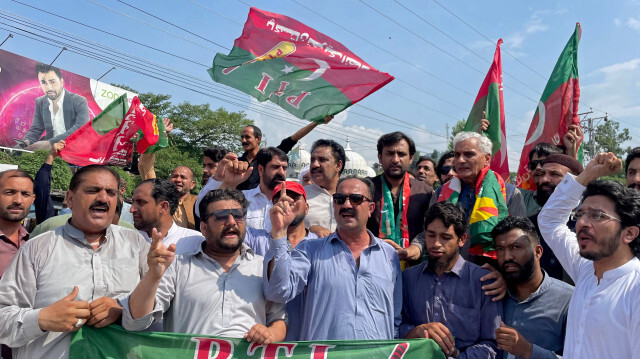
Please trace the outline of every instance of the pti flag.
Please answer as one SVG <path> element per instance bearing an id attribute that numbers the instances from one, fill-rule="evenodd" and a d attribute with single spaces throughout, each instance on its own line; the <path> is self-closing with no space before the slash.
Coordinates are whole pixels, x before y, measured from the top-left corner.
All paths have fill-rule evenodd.
<path id="1" fill-rule="evenodd" d="M 509 170 L 505 126 L 505 119 L 502 78 L 502 70 L 500 45 L 504 42 L 499 38 L 495 52 L 493 62 L 483 82 L 464 127 L 464 131 L 468 131 L 477 132 L 480 126 L 480 121 L 483 117 L 483 111 L 485 117 L 490 123 L 488 129 L 482 132 L 491 139 L 493 145 L 492 150 L 492 159 L 490 164 L 490 168 L 504 179 L 509 179 Z"/>
<path id="2" fill-rule="evenodd" d="M 226 338 L 192 334 L 161 332 L 129 332 L 119 326 L 113 325 L 99 329 L 90 326 L 84 326 L 72 336 L 68 359 L 101 358 L 143 358 L 203 359 L 252 358 L 270 359 L 280 358 L 301 359 L 318 358 L 329 359 L 333 358 L 366 359 L 376 358 L 393 359 L 444 359 L 445 355 L 436 342 L 431 339 L 375 340 L 339 340 L 304 342 L 288 342 L 265 344 L 250 343 L 240 338 Z"/>
<path id="3" fill-rule="evenodd" d="M 578 64 L 577 60 L 578 46 L 582 34 L 581 25 L 577 23 L 573 34 L 561 54 L 555 66 L 542 95 L 528 132 L 522 152 L 517 176 L 516 185 L 522 188 L 532 190 L 536 189 L 532 176 L 527 167 L 529 160 L 528 154 L 537 143 L 550 143 L 561 146 L 562 138 L 567 132 L 570 125 L 580 125 L 578 114 L 578 106 L 580 94 L 578 75 Z M 578 146 L 577 159 L 582 162 L 583 158 L 582 143 L 576 143 L 574 146 Z"/>
<path id="4" fill-rule="evenodd" d="M 69 136 L 66 140 L 66 146 L 60 153 L 61 158 L 69 163 L 80 166 L 95 164 L 105 164 L 117 166 L 125 166 L 131 159 L 133 147 L 132 139 L 138 130 L 142 130 L 147 141 L 138 144 L 137 149 L 140 153 L 144 152 L 148 146 L 155 144 L 158 140 L 158 130 L 156 117 L 141 104 L 138 98 L 134 97 L 129 108 L 127 102 L 126 93 L 114 101 L 99 114 Z"/>
<path id="5" fill-rule="evenodd" d="M 212 68 L 208 71 L 214 81 L 228 85 L 252 96 L 261 102 L 270 100 L 298 118 L 314 121 L 320 121 L 326 116 L 335 114 L 356 103 L 393 80 L 391 75 L 378 71 L 337 41 L 293 19 L 282 15 L 251 8 L 241 36 L 235 40 L 234 46 L 229 55 L 217 54 L 214 59 Z"/>

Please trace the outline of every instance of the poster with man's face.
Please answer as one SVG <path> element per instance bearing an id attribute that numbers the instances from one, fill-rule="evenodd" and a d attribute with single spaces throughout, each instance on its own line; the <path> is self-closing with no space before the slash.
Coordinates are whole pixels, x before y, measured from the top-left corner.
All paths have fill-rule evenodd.
<path id="1" fill-rule="evenodd" d="M 32 122 L 36 119 L 43 128 L 34 138 L 33 129 L 30 134 L 36 141 L 69 130 L 77 113 L 88 113 L 89 120 L 96 116 L 114 100 L 126 92 L 129 103 L 136 94 L 65 70 L 41 65 L 37 61 L 0 49 L 0 146 L 11 147 L 16 145 L 15 139 L 23 140 L 32 127 Z M 49 129 L 54 133 L 47 135 L 45 127 Z M 77 96 L 83 97 L 86 101 L 81 101 Z"/>

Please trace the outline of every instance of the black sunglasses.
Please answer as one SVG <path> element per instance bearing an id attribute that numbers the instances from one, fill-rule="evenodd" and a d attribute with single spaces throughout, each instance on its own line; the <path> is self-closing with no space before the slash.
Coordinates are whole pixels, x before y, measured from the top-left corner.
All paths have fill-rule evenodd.
<path id="1" fill-rule="evenodd" d="M 536 171 L 535 170 L 539 164 L 541 167 L 544 160 L 530 160 L 527 166 L 528 166 L 529 170 L 534 171 Z"/>
<path id="2" fill-rule="evenodd" d="M 241 222 L 245 220 L 246 214 L 244 210 L 240 208 L 234 209 L 224 209 L 216 210 L 209 214 L 204 217 L 201 221 L 207 221 L 210 217 L 214 216 L 214 221 L 219 222 L 225 222 L 229 220 L 229 215 L 233 216 L 234 220 L 237 222 Z"/>
<path id="3" fill-rule="evenodd" d="M 360 194 L 351 194 L 347 195 L 342 193 L 334 193 L 333 196 L 333 202 L 338 205 L 341 205 L 345 203 L 347 199 L 348 198 L 351 204 L 354 205 L 359 205 L 364 201 L 370 201 L 370 199 L 366 198 L 364 195 Z"/>
<path id="4" fill-rule="evenodd" d="M 453 166 L 444 166 L 440 168 L 440 175 L 447 175 L 452 169 L 455 173 L 455 167 Z"/>

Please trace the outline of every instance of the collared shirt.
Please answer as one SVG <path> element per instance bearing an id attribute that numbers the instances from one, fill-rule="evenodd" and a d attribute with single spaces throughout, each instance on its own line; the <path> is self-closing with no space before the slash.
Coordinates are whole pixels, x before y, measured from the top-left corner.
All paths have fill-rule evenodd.
<path id="1" fill-rule="evenodd" d="M 302 319 L 304 316 L 304 301 L 305 293 L 301 293 L 292 300 L 286 303 L 286 310 L 288 318 L 287 333 L 284 341 L 299 341 L 302 327 Z M 251 228 L 246 229 L 245 243 L 254 250 L 254 253 L 261 256 L 265 256 L 269 248 L 271 237 L 270 233 L 268 231 Z M 319 239 L 316 234 L 307 231 L 307 234 L 303 240 L 310 240 Z M 289 252 L 293 249 L 288 239 L 287 241 Z"/>
<path id="2" fill-rule="evenodd" d="M 491 297 L 485 295 L 481 288 L 482 284 L 480 278 L 490 272 L 472 263 L 466 261 L 459 255 L 458 258 L 450 271 L 438 276 L 435 272 L 428 270 L 428 262 L 406 269 L 403 273 L 403 309 L 402 324 L 400 330 L 401 337 L 405 336 L 418 325 L 434 322 L 442 323 L 450 330 L 455 339 L 455 345 L 461 352 L 460 358 L 495 358 L 498 350 L 495 335 L 495 331 L 500 325 L 502 306 L 500 302 L 493 302 Z"/>
<path id="3" fill-rule="evenodd" d="M 527 214 L 528 217 L 538 212 L 542 208 L 537 201 L 537 195 L 536 191 L 527 190 L 521 188 L 520 190 L 522 194 Z"/>
<path id="4" fill-rule="evenodd" d="M 162 320 L 162 315 L 166 312 L 163 323 L 165 331 L 183 333 L 195 333 L 236 338 L 241 338 L 256 324 L 269 325 L 278 320 L 286 319 L 284 305 L 266 301 L 262 288 L 262 277 L 263 257 L 254 255 L 251 249 L 243 245 L 241 252 L 228 272 L 215 260 L 207 255 L 201 250 L 193 254 L 177 256 L 171 266 L 167 268 L 158 287 L 155 298 L 155 306 L 152 312 L 137 319 L 132 318 L 127 297 L 123 302 L 123 326 L 128 330 L 144 330 L 154 322 Z"/>
<path id="5" fill-rule="evenodd" d="M 322 239 L 300 242 L 290 253 L 285 238 L 272 240 L 265 259 L 264 291 L 267 299 L 285 304 L 304 291 L 304 315 L 299 340 L 396 339 L 401 318 L 402 296 L 402 286 L 400 266 L 397 254 L 393 248 L 368 232 L 371 244 L 361 252 L 359 259 L 359 268 L 348 246 L 335 233 Z M 268 280 L 266 273 L 268 269 L 266 264 L 273 258 L 274 262 L 273 270 Z"/>
<path id="6" fill-rule="evenodd" d="M 550 359 L 557 359 L 556 354 L 562 355 L 569 304 L 573 290 L 572 286 L 549 276 L 543 271 L 544 278 L 537 290 L 526 299 L 521 301 L 509 292 L 503 300 L 504 321 L 506 325 L 514 328 L 528 341 L 532 344 L 531 358 Z M 508 359 L 516 357 L 504 351 L 503 358 Z"/>
<path id="7" fill-rule="evenodd" d="M 58 112 L 54 113 L 53 105 L 53 101 L 47 97 L 49 105 L 49 110 L 51 115 L 51 119 L 53 130 L 53 136 L 58 136 L 64 134 L 66 131 L 66 127 L 64 119 L 64 111 L 63 107 L 66 90 L 63 89 L 61 95 L 56 102 L 58 107 Z"/>
<path id="8" fill-rule="evenodd" d="M 57 216 L 51 217 L 41 223 L 37 225 L 31 233 L 31 237 L 35 237 L 41 234 L 65 225 L 69 220 L 72 216 L 72 213 L 65 213 Z M 118 226 L 119 226 L 136 231 L 135 227 L 131 223 L 124 221 L 121 218 L 118 222 Z"/>
<path id="9" fill-rule="evenodd" d="M 29 234 L 26 229 L 21 225 L 18 230 L 18 244 L 15 243 L 10 239 L 0 230 L 0 277 L 1 279 L 4 272 L 13 258 L 15 256 L 19 249 L 25 242 L 29 238 Z"/>
<path id="10" fill-rule="evenodd" d="M 184 199 L 180 199 L 179 204 L 173 216 L 173 220 L 177 225 L 182 227 L 191 229 L 195 229 L 195 221 L 193 212 L 194 204 L 197 200 L 197 196 L 192 194 L 188 194 Z"/>
<path id="11" fill-rule="evenodd" d="M 128 203 L 123 201 L 123 205 L 120 217 L 120 219 L 131 224 L 134 224 L 133 215 L 130 210 L 132 205 Z"/>
<path id="12" fill-rule="evenodd" d="M 331 231 L 335 232 L 337 224 L 335 220 L 334 213 L 332 195 L 325 189 L 314 183 L 314 184 L 303 186 L 307 195 L 307 202 L 309 206 L 309 211 L 305 218 L 305 227 L 308 228 L 314 225 L 318 225 L 328 229 Z"/>
<path id="13" fill-rule="evenodd" d="M 640 260 L 635 258 L 616 268 L 606 271 L 599 282 L 595 274 L 593 261 L 580 257 L 576 235 L 566 225 L 572 210 L 579 204 L 585 187 L 577 182 L 572 174 L 567 173 L 555 190 L 539 214 L 539 228 L 545 240 L 576 285 L 573 296 L 570 303 L 564 349 L 564 356 L 568 358 L 640 358 L 640 299 Z"/>
<path id="14" fill-rule="evenodd" d="M 194 253 L 200 250 L 201 244 L 205 239 L 201 234 L 201 233 L 190 229 L 178 226 L 174 221 L 172 225 L 165 236 L 162 240 L 163 244 L 168 247 L 172 244 L 176 244 L 176 254 L 187 254 Z M 151 239 L 145 231 L 138 231 L 148 243 L 151 243 Z"/>
<path id="15" fill-rule="evenodd" d="M 56 337 L 57 333 L 50 333 L 41 330 L 38 324 L 38 314 L 42 308 L 50 305 L 71 293 L 75 284 L 80 288 L 76 300 L 91 301 L 104 297 L 121 298 L 134 289 L 147 268 L 146 262 L 149 246 L 143 238 L 135 231 L 112 225 L 107 228 L 105 239 L 96 251 L 86 240 L 82 232 L 68 223 L 63 226 L 31 239 L 24 244 L 0 281 L 0 343 L 13 347 L 14 358 L 64 358 L 68 356 L 70 340 L 69 332 Z"/>
<path id="16" fill-rule="evenodd" d="M 267 231 L 271 231 L 271 223 L 269 215 L 269 211 L 273 204 L 264 193 L 261 192 L 260 186 L 251 189 L 241 191 L 249 202 L 249 206 L 247 210 L 247 214 L 245 222 L 246 226 L 252 228 L 263 229 Z M 205 186 L 200 192 L 197 198 L 196 205 L 196 213 L 199 217 L 203 217 L 199 212 L 199 205 L 201 201 L 208 192 L 218 189 L 222 183 L 222 182 L 216 180 L 211 177 Z"/>

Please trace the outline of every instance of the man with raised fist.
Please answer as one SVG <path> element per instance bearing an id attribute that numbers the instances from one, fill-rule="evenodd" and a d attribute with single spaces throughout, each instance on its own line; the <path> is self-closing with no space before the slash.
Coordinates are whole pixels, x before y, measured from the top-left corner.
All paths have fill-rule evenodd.
<path id="1" fill-rule="evenodd" d="M 70 332 L 76 331 L 85 324 L 97 327 L 103 327 L 120 320 L 122 309 L 117 300 L 132 291 L 146 270 L 145 261 L 149 246 L 142 236 L 134 231 L 111 224 L 115 213 L 118 194 L 119 176 L 107 166 L 91 165 L 80 169 L 71 179 L 67 198 L 73 215 L 65 225 L 31 239 L 22 245 L 0 280 L 0 343 L 13 348 L 13 358 L 67 358 L 69 353 Z"/>

